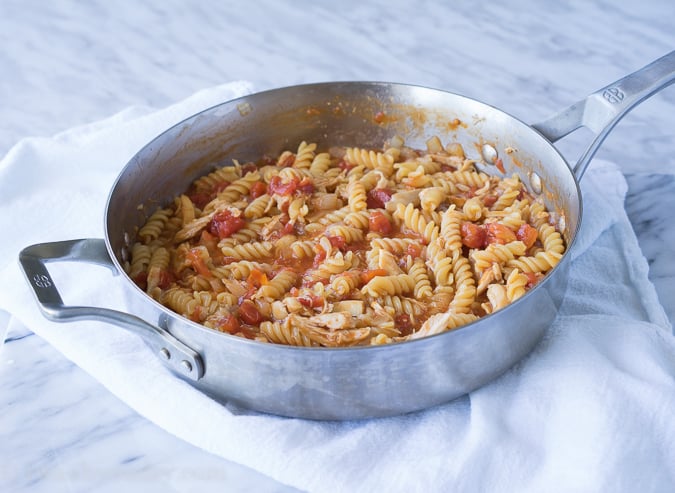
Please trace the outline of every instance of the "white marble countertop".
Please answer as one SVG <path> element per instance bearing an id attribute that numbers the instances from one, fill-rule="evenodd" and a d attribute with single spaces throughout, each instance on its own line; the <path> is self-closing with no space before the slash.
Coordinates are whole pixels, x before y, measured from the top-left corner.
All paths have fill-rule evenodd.
<path id="1" fill-rule="evenodd" d="M 0 157 L 24 136 L 48 136 L 71 127 L 101 119 L 132 105 L 162 107 L 204 88 L 238 79 L 249 80 L 257 90 L 316 81 L 347 80 L 379 80 L 411 83 L 441 88 L 483 100 L 529 122 L 537 122 L 673 49 L 675 6 L 671 0 L 640 2 L 452 2 L 357 2 L 261 1 L 163 2 L 54 2 L 4 0 L 0 2 Z M 141 417 L 30 331 L 9 325 L 5 343 L 0 348 L 0 491 L 34 492 L 115 491 L 287 491 L 291 489 L 249 469 L 211 455 L 182 442 Z M 663 91 L 630 113 L 606 140 L 597 156 L 619 163 L 630 183 L 626 208 L 650 267 L 650 276 L 671 321 L 675 321 L 675 263 L 672 256 L 675 233 L 669 214 L 675 207 L 675 153 L 674 138 L 675 88 Z M 588 135 L 574 135 L 560 146 L 566 156 L 577 157 Z M 7 323 L 0 314 L 0 338 Z"/>

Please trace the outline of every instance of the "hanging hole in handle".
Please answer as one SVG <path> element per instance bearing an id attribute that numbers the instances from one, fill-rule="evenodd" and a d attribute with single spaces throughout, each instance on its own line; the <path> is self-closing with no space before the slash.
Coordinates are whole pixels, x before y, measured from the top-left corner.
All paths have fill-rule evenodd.
<path id="1" fill-rule="evenodd" d="M 542 179 L 537 173 L 533 171 L 528 171 L 528 177 L 530 184 L 531 190 L 534 194 L 538 195 L 542 193 L 543 187 Z"/>
<path id="2" fill-rule="evenodd" d="M 490 144 L 484 144 L 481 149 L 482 156 L 486 163 L 493 165 L 497 163 L 499 157 L 498 152 L 495 147 Z"/>

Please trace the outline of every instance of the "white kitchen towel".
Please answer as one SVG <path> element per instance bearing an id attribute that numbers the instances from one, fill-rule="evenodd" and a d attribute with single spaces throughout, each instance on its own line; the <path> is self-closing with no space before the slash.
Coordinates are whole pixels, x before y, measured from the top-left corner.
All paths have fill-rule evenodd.
<path id="1" fill-rule="evenodd" d="M 244 82 L 209 89 L 162 111 L 131 109 L 102 122 L 68 131 L 51 138 L 30 138 L 19 142 L 0 163 L 0 325 L 20 322 L 45 339 L 139 413 L 180 438 L 220 456 L 245 465 L 302 490 L 326 492 L 377 491 L 563 491 L 568 492 L 675 491 L 675 343 L 668 320 L 647 277 L 647 266 L 623 207 L 627 184 L 614 164 L 595 160 L 582 181 L 586 215 L 570 271 L 569 288 L 558 317 L 534 352 L 501 377 L 469 395 L 430 410 L 392 418 L 346 422 L 317 422 L 264 415 L 216 402 L 170 374 L 141 340 L 117 327 L 97 322 L 49 323 L 41 315 L 17 264 L 18 251 L 29 244 L 86 237 L 103 237 L 104 206 L 110 186 L 130 157 L 146 142 L 171 125 L 196 111 L 251 90 Z M 106 270 L 81 264 L 51 264 L 52 274 L 68 304 L 86 304 L 124 308 L 121 285 Z"/>

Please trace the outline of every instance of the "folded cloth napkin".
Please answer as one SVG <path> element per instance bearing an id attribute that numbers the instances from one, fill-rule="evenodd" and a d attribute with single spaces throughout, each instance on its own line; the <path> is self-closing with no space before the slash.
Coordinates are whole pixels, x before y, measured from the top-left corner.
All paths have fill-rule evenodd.
<path id="1" fill-rule="evenodd" d="M 85 237 L 103 237 L 104 204 L 111 184 L 126 162 L 142 145 L 164 129 L 192 113 L 250 90 L 246 83 L 235 83 L 205 91 L 162 111 L 131 109 L 102 122 L 71 130 L 51 138 L 21 140 L 0 163 L 0 325 L 23 323 L 100 381 L 107 388 L 142 415 L 182 439 L 225 458 L 248 466 L 285 483 L 307 491 L 569 491 L 673 491 L 675 484 L 675 344 L 668 321 L 647 275 L 648 268 L 623 208 L 626 185 L 616 165 L 595 160 L 582 181 L 586 213 L 570 272 L 570 284 L 558 317 L 534 352 L 497 380 L 446 405 L 400 417 L 349 422 L 319 422 L 268 416 L 216 402 L 169 373 L 140 339 L 114 326 L 96 322 L 50 323 L 41 316 L 17 264 L 17 253 L 28 244 Z M 61 263 L 50 268 L 67 304 L 89 304 L 125 309 L 121 286 L 101 268 Z"/>

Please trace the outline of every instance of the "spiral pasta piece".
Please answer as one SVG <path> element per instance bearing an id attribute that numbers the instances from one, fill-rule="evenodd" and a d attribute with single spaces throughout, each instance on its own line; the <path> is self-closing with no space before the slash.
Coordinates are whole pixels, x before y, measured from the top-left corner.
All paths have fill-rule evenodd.
<path id="1" fill-rule="evenodd" d="M 471 271 L 471 267 L 468 259 L 459 254 L 453 258 L 453 273 L 455 284 L 455 294 L 449 308 L 456 313 L 469 313 L 476 294 L 475 280 Z"/>
<path id="2" fill-rule="evenodd" d="M 320 218 L 317 222 L 320 225 L 325 226 L 330 224 L 342 222 L 350 211 L 348 207 L 345 207 L 329 213 Z"/>
<path id="3" fill-rule="evenodd" d="M 476 250 L 471 253 L 476 271 L 481 272 L 489 268 L 493 263 L 497 263 L 503 265 L 512 260 L 525 254 L 526 250 L 526 245 L 521 241 L 517 240 L 506 244 L 491 244 L 484 250 Z"/>
<path id="4" fill-rule="evenodd" d="M 294 242 L 290 246 L 291 250 L 294 258 L 298 259 L 307 258 L 311 258 L 317 253 L 316 248 L 316 242 L 312 240 L 299 240 Z"/>
<path id="5" fill-rule="evenodd" d="M 380 249 L 389 251 L 393 253 L 402 253 L 407 251 L 410 246 L 419 244 L 419 242 L 413 239 L 407 238 L 373 238 L 370 243 L 374 249 Z"/>
<path id="6" fill-rule="evenodd" d="M 268 257 L 272 254 L 273 248 L 273 244 L 270 242 L 252 242 L 233 246 L 227 246 L 222 248 L 223 255 L 240 260 L 256 260 Z"/>
<path id="7" fill-rule="evenodd" d="M 303 140 L 299 145 L 297 151 L 295 160 L 293 164 L 293 168 L 309 169 L 315 157 L 316 144 L 314 143 L 309 144 Z"/>
<path id="8" fill-rule="evenodd" d="M 422 190 L 419 195 L 420 201 L 420 205 L 423 211 L 428 212 L 435 211 L 444 201 L 447 196 L 441 187 L 430 187 Z"/>
<path id="9" fill-rule="evenodd" d="M 400 275 L 384 276 L 376 276 L 371 280 L 362 288 L 362 292 L 367 295 L 374 297 L 389 295 L 402 295 L 414 292 L 415 284 L 413 277 L 408 274 L 398 274 Z"/>
<path id="10" fill-rule="evenodd" d="M 489 176 L 483 173 L 471 171 L 457 171 L 445 173 L 445 176 L 451 181 L 456 184 L 461 184 L 470 187 L 480 188 L 486 185 L 490 178 Z"/>
<path id="11" fill-rule="evenodd" d="M 361 283 L 361 276 L 360 272 L 347 271 L 333 277 L 330 286 L 331 290 L 339 297 L 343 297 L 357 289 L 358 289 Z"/>
<path id="12" fill-rule="evenodd" d="M 562 257 L 562 254 L 554 252 L 542 251 L 531 257 L 521 257 L 517 259 L 510 260 L 507 264 L 510 267 L 516 268 L 526 273 L 543 273 L 548 271 L 557 265 Z"/>
<path id="13" fill-rule="evenodd" d="M 309 210 L 308 206 L 306 205 L 304 197 L 297 197 L 290 201 L 288 208 L 288 215 L 291 223 L 294 223 L 299 220 L 304 221 L 304 217 L 308 214 Z"/>
<path id="14" fill-rule="evenodd" d="M 299 328 L 290 324 L 286 323 L 267 321 L 263 321 L 260 325 L 260 330 L 270 342 L 287 345 L 309 347 L 316 346 L 317 344 L 299 330 Z"/>
<path id="15" fill-rule="evenodd" d="M 196 215 L 195 207 L 191 199 L 187 196 L 183 194 L 179 197 L 178 202 L 179 202 L 177 212 L 180 216 L 180 221 L 181 227 L 188 223 L 194 220 Z"/>
<path id="16" fill-rule="evenodd" d="M 531 203 L 529 209 L 529 220 L 530 224 L 538 230 L 543 224 L 547 222 L 549 217 L 549 213 L 547 212 L 543 203 L 539 201 L 534 201 L 536 202 Z"/>
<path id="17" fill-rule="evenodd" d="M 311 171 L 307 168 L 286 167 L 279 170 L 278 175 L 285 183 L 295 180 L 299 181 L 305 178 L 310 178 L 312 175 Z"/>
<path id="18" fill-rule="evenodd" d="M 246 243 L 256 241 L 259 239 L 259 235 L 262 228 L 260 226 L 250 222 L 247 227 L 241 229 L 229 237 L 222 240 L 217 245 L 222 249 L 228 247 L 232 247 L 242 243 Z"/>
<path id="19" fill-rule="evenodd" d="M 243 177 L 236 180 L 229 185 L 204 207 L 204 212 L 211 212 L 219 208 L 219 206 L 228 205 L 240 199 L 241 197 L 249 194 L 250 190 L 254 183 L 260 181 L 260 175 L 258 171 L 248 173 Z"/>
<path id="20" fill-rule="evenodd" d="M 554 227 L 546 223 L 545 223 L 538 227 L 538 235 L 543 245 L 545 251 L 553 253 L 562 254 L 564 250 L 564 244 L 561 235 L 556 231 Z"/>
<path id="21" fill-rule="evenodd" d="M 446 251 L 451 252 L 457 252 L 461 250 L 462 246 L 461 227 L 461 223 L 463 219 L 463 214 L 453 208 L 448 208 L 443 214 L 441 219 L 440 236 L 444 241 Z"/>
<path id="22" fill-rule="evenodd" d="M 422 236 L 426 244 L 430 244 L 438 238 L 439 234 L 439 229 L 434 222 L 427 222 L 420 210 L 414 207 L 415 206 L 411 203 L 405 206 L 399 202 L 393 217 L 402 221 L 405 226 Z"/>
<path id="23" fill-rule="evenodd" d="M 309 168 L 312 175 L 315 176 L 320 176 L 326 173 L 329 169 L 331 165 L 331 158 L 329 153 L 324 152 L 316 155 L 312 161 Z"/>
<path id="24" fill-rule="evenodd" d="M 430 176 L 429 186 L 438 188 L 442 189 L 446 196 L 452 196 L 457 195 L 460 191 L 455 182 L 449 180 L 446 173 L 440 172 L 441 173 L 436 173 Z"/>
<path id="25" fill-rule="evenodd" d="M 327 280 L 333 275 L 338 274 L 350 269 L 353 265 L 353 255 L 351 251 L 343 255 L 340 251 L 335 256 L 329 257 L 320 265 L 318 267 L 307 272 L 305 276 L 308 280 L 313 281 Z"/>
<path id="26" fill-rule="evenodd" d="M 351 212 L 359 212 L 365 210 L 367 207 L 366 200 L 367 200 L 365 188 L 361 181 L 354 180 L 349 183 L 347 188 L 348 198 L 348 205 Z"/>
<path id="27" fill-rule="evenodd" d="M 173 310 L 191 320 L 197 322 L 203 322 L 209 314 L 217 308 L 218 304 L 209 293 L 199 292 L 194 292 L 179 288 L 172 288 L 162 293 L 161 302 Z"/>
<path id="28" fill-rule="evenodd" d="M 508 213 L 504 217 L 498 222 L 506 226 L 513 231 L 517 231 L 525 222 L 522 216 L 520 211 L 515 211 Z"/>
<path id="29" fill-rule="evenodd" d="M 146 244 L 153 240 L 157 239 L 161 234 L 169 219 L 172 214 L 171 209 L 157 209 L 149 218 L 144 226 L 138 231 L 138 237 Z"/>
<path id="30" fill-rule="evenodd" d="M 362 241 L 364 237 L 363 232 L 361 229 L 338 224 L 334 224 L 326 228 L 325 232 L 328 237 L 333 237 L 338 236 L 344 239 L 348 244 L 357 242 Z"/>
<path id="31" fill-rule="evenodd" d="M 223 166 L 206 175 L 201 177 L 194 181 L 194 188 L 198 191 L 204 192 L 205 191 L 211 191 L 225 183 L 230 183 L 240 178 L 240 170 L 234 166 Z"/>
<path id="32" fill-rule="evenodd" d="M 259 218 L 265 215 L 266 211 L 272 202 L 272 197 L 268 194 L 263 194 L 252 201 L 244 210 L 244 216 L 248 219 L 254 219 Z"/>
<path id="33" fill-rule="evenodd" d="M 503 210 L 509 207 L 513 204 L 520 194 L 520 189 L 511 188 L 506 190 L 498 197 L 496 201 L 490 209 L 498 211 Z"/>
<path id="34" fill-rule="evenodd" d="M 265 298 L 280 299 L 284 293 L 288 291 L 295 283 L 299 276 L 292 269 L 284 269 L 271 279 L 268 284 L 261 286 L 253 297 L 254 298 Z"/>
<path id="35" fill-rule="evenodd" d="M 408 273 L 413 279 L 415 284 L 414 287 L 414 296 L 418 299 L 424 299 L 432 296 L 433 292 L 430 281 L 424 261 L 420 258 L 416 258 L 409 267 Z"/>
<path id="36" fill-rule="evenodd" d="M 477 197 L 474 197 L 467 199 L 463 206 L 462 211 L 467 220 L 474 222 L 478 221 L 482 217 L 483 213 L 483 204 L 482 200 Z"/>
<path id="37" fill-rule="evenodd" d="M 444 312 L 432 316 L 425 322 L 419 330 L 409 335 L 406 339 L 408 340 L 412 340 L 439 334 L 469 323 L 479 318 L 473 314 L 467 314 L 448 312 Z"/>
<path id="38" fill-rule="evenodd" d="M 508 301 L 512 302 L 521 297 L 525 294 L 528 281 L 527 275 L 520 273 L 518 269 L 513 269 L 509 275 L 507 279 L 506 286 L 506 293 Z"/>
<path id="39" fill-rule="evenodd" d="M 159 285 L 162 280 L 164 274 L 169 266 L 170 260 L 170 254 L 169 250 L 163 247 L 159 247 L 153 251 L 147 267 L 148 275 L 147 283 L 148 283 L 147 291 L 149 292 Z"/>
<path id="40" fill-rule="evenodd" d="M 394 158 L 391 154 L 358 148 L 346 148 L 345 158 L 351 163 L 364 166 L 370 169 L 375 169 L 381 171 L 387 176 L 391 176 L 394 170 L 393 166 Z"/>
<path id="41" fill-rule="evenodd" d="M 405 314 L 410 316 L 413 320 L 422 316 L 425 312 L 424 305 L 416 299 L 403 296 L 393 295 L 386 295 L 379 298 L 378 299 L 382 306 L 392 308 L 396 314 Z"/>
<path id="42" fill-rule="evenodd" d="M 370 213 L 365 210 L 358 212 L 351 212 L 346 215 L 344 219 L 344 223 L 349 226 L 353 226 L 362 230 L 367 230 L 369 227 L 369 219 Z"/>
<path id="43" fill-rule="evenodd" d="M 452 258 L 447 256 L 443 250 L 439 250 L 436 254 L 430 257 L 428 261 L 432 268 L 434 275 L 434 279 L 436 287 L 443 287 L 452 286 L 454 279 L 453 261 Z"/>
<path id="44" fill-rule="evenodd" d="M 230 277 L 236 280 L 242 280 L 247 278 L 253 269 L 265 270 L 265 265 L 259 262 L 244 260 L 240 261 L 234 262 L 213 270 L 214 276 L 221 278 Z"/>
<path id="45" fill-rule="evenodd" d="M 135 243 L 132 247 L 130 268 L 129 269 L 129 275 L 132 279 L 139 275 L 140 273 L 145 272 L 150 262 L 152 254 L 152 250 L 149 246 L 142 243 Z"/>

